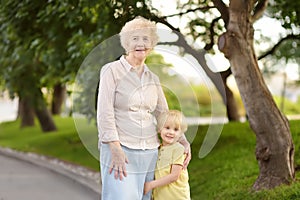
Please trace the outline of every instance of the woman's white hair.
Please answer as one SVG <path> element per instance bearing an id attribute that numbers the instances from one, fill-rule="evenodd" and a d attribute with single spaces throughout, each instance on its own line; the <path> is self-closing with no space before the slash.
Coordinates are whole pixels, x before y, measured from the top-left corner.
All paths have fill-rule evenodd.
<path id="1" fill-rule="evenodd" d="M 129 50 L 129 40 L 135 30 L 142 30 L 149 31 L 150 35 L 149 34 L 152 45 L 152 49 L 158 42 L 159 38 L 157 32 L 157 28 L 155 22 L 153 22 L 140 16 L 136 16 L 133 20 L 127 22 L 123 27 L 120 32 L 120 39 L 122 47 L 128 52 Z"/>

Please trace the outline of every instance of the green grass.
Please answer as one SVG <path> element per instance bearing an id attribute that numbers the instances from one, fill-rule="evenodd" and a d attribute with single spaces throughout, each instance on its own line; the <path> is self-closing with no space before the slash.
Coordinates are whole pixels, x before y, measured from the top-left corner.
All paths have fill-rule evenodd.
<path id="1" fill-rule="evenodd" d="M 282 186 L 270 191 L 252 192 L 251 188 L 259 173 L 258 166 L 255 156 L 255 135 L 249 127 L 248 123 L 234 123 L 232 122 L 225 125 L 220 138 L 218 142 L 211 152 L 204 159 L 199 159 L 197 156 L 201 145 L 203 136 L 207 131 L 207 127 L 200 127 L 197 136 L 193 142 L 192 145 L 193 158 L 189 167 L 191 192 L 192 194 L 193 200 L 202 199 L 247 200 L 251 200 L 255 199 L 260 200 L 272 200 L 295 199 L 300 199 L 300 184 L 298 180 L 290 186 Z M 300 148 L 300 125 L 299 121 L 291 121 L 291 129 L 295 145 L 295 164 L 300 164 L 300 157 L 299 152 Z M 299 172 L 295 175 L 299 180 Z"/>
<path id="2" fill-rule="evenodd" d="M 253 192 L 251 188 L 258 175 L 258 166 L 254 155 L 255 149 L 255 136 L 247 123 L 229 123 L 223 126 L 221 135 L 216 145 L 210 153 L 205 157 L 201 159 L 198 156 L 202 141 L 208 129 L 208 126 L 202 126 L 198 127 L 197 134 L 193 135 L 191 130 L 195 130 L 197 127 L 192 127 L 187 134 L 188 137 L 192 135 L 192 153 L 193 157 L 188 169 L 190 176 L 190 183 L 192 198 L 194 200 L 275 200 L 300 199 L 300 184 L 298 180 L 289 186 L 282 186 L 269 191 Z M 82 130 L 89 133 L 87 138 L 82 139 L 82 134 L 77 134 L 78 127 L 75 128 L 74 121 L 70 118 L 64 118 L 56 117 L 55 120 L 58 127 L 59 131 L 43 134 L 38 126 L 30 128 L 19 129 L 19 121 L 0 124 L 0 145 L 6 147 L 10 147 L 18 150 L 36 152 L 37 153 L 55 157 L 85 166 L 95 170 L 99 170 L 99 164 L 94 154 L 84 148 L 84 143 L 94 147 L 95 148 L 97 137 L 96 129 L 80 125 Z M 300 165 L 300 157 L 299 153 L 300 147 L 300 121 L 291 121 L 291 130 L 295 146 L 295 164 Z M 295 176 L 299 179 L 298 171 Z M 77 121 L 77 127 L 79 122 Z"/>
<path id="3" fill-rule="evenodd" d="M 0 124 L 0 146 L 5 147 L 9 147 L 14 149 L 23 151 L 28 152 L 33 152 L 44 155 L 57 158 L 87 167 L 94 170 L 99 170 L 99 163 L 97 159 L 87 151 L 80 138 L 77 132 L 75 127 L 74 122 L 71 118 L 67 118 L 55 117 L 55 121 L 59 131 L 44 133 L 42 133 L 40 127 L 38 126 L 20 129 L 18 121 Z M 95 133 L 95 138 L 97 137 L 97 133 Z"/>

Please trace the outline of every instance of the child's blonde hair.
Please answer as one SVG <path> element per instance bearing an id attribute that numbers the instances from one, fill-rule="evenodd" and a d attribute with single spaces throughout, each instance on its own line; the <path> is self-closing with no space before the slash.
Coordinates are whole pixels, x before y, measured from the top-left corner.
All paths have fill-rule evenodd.
<path id="1" fill-rule="evenodd" d="M 170 118 L 172 118 L 172 120 L 175 124 L 176 126 L 180 127 L 182 134 L 187 131 L 188 126 L 186 122 L 186 121 L 185 117 L 183 113 L 177 110 L 171 110 L 161 113 L 157 119 L 157 129 L 159 133 L 163 127 L 166 121 Z"/>

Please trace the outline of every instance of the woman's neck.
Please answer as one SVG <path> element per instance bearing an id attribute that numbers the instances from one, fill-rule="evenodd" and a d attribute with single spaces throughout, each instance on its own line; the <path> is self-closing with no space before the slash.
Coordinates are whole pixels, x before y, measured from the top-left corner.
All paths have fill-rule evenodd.
<path id="1" fill-rule="evenodd" d="M 134 67 L 137 68 L 143 66 L 144 66 L 144 65 L 146 58 L 142 59 L 139 59 L 135 57 L 131 54 L 127 55 L 125 57 L 128 62 Z"/>
<path id="2" fill-rule="evenodd" d="M 135 58 L 132 56 L 128 55 L 126 56 L 125 57 L 125 58 L 130 65 L 135 69 L 139 76 L 141 76 L 141 75 L 144 70 L 145 59 L 141 60 Z"/>

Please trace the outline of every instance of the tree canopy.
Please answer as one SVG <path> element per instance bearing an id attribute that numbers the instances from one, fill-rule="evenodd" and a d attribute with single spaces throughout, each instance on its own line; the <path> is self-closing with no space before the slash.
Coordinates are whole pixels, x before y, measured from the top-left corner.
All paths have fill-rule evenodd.
<path id="1" fill-rule="evenodd" d="M 17 2 L 10 0 L 3 0 L 1 4 L 1 42 L 0 47 L 4 54 L 1 60 L 1 75 L 6 88 L 10 91 L 12 95 L 24 93 L 32 93 L 30 89 L 34 86 L 39 88 L 44 87 L 51 88 L 57 84 L 69 83 L 74 81 L 77 72 L 84 58 L 96 45 L 115 34 L 117 34 L 124 23 L 138 15 L 142 15 L 165 25 L 173 30 L 182 33 L 184 37 L 192 39 L 193 43 L 188 44 L 195 49 L 200 56 L 199 48 L 212 53 L 216 51 L 215 47 L 220 34 L 225 31 L 229 17 L 226 13 L 227 5 L 222 1 L 218 0 L 208 1 L 176 1 L 178 11 L 169 15 L 165 15 L 158 8 L 154 8 L 151 1 L 111 1 L 107 0 L 98 2 L 77 0 L 73 1 L 68 0 L 43 2 L 39 1 L 25 1 Z M 281 21 L 288 34 L 282 40 L 287 41 L 284 46 L 280 42 L 273 47 L 281 46 L 276 53 L 272 49 L 264 54 L 267 55 L 272 54 L 282 57 L 297 59 L 299 52 L 294 50 L 298 47 L 299 35 L 299 7 L 297 2 L 276 0 L 270 2 L 268 9 L 268 15 Z M 188 20 L 185 27 L 179 27 L 178 24 L 174 24 L 173 19 Z M 257 8 L 262 5 L 264 1 L 259 1 Z"/>

